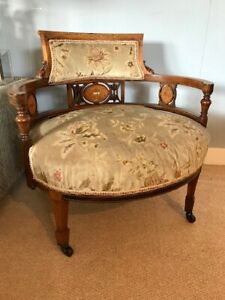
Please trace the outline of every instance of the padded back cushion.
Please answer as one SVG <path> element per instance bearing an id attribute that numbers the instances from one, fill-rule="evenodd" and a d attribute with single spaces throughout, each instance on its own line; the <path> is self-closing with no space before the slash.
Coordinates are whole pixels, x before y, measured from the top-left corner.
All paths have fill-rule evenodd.
<path id="1" fill-rule="evenodd" d="M 51 71 L 49 79 L 49 83 L 58 83 L 73 80 L 105 79 L 110 80 L 110 79 L 127 80 L 140 80 L 144 78 L 144 74 L 142 69 L 138 62 L 139 52 L 138 41 L 131 41 L 93 40 L 77 40 L 55 39 L 48 40 L 51 53 L 52 65 Z"/>

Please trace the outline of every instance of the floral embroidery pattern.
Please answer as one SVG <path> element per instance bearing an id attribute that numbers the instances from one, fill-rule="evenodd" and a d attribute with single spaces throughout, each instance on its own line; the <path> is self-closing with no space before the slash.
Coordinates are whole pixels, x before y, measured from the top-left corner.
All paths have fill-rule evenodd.
<path id="1" fill-rule="evenodd" d="M 177 135 L 182 133 L 182 132 L 187 134 L 190 136 L 194 134 L 196 135 L 196 129 L 195 125 L 194 127 L 188 118 L 186 124 L 182 119 L 177 117 L 177 116 L 174 117 L 168 114 L 166 114 L 165 117 L 160 119 L 159 126 L 162 127 L 167 127 L 170 135 L 172 137 L 178 136 Z M 199 131 L 197 134 L 198 134 L 201 132 Z"/>
<path id="2" fill-rule="evenodd" d="M 92 78 L 107 79 L 143 79 L 144 77 L 143 71 L 138 60 L 138 43 L 135 41 L 111 41 L 73 40 L 55 40 L 50 42 L 50 48 L 52 61 L 52 65 L 49 82 L 59 82 L 84 78 L 88 79 Z"/>
<path id="3" fill-rule="evenodd" d="M 56 133 L 57 137 L 57 141 L 53 145 L 60 146 L 61 150 L 61 154 L 62 158 L 66 158 L 75 146 L 79 147 L 98 148 L 99 144 L 95 140 L 98 139 L 106 140 L 106 136 L 102 133 L 101 133 L 97 127 L 97 126 L 96 122 L 92 121 L 82 121 L 78 122 L 75 122 L 67 127 L 65 130 Z"/>
<path id="4" fill-rule="evenodd" d="M 77 77 L 81 77 L 84 76 L 81 72 L 76 72 Z"/>
<path id="5" fill-rule="evenodd" d="M 201 166 L 207 150 L 208 138 L 205 129 L 191 120 L 174 114 L 155 110 L 136 105 L 103 105 L 96 107 L 71 112 L 44 122 L 41 130 L 43 135 L 31 148 L 29 154 L 33 173 L 36 179 L 48 186 L 54 186 L 70 193 L 81 193 L 86 192 L 92 194 L 103 193 L 115 193 L 156 189 L 160 186 L 166 186 L 192 174 Z M 63 159 L 63 170 L 58 163 Z"/>
<path id="6" fill-rule="evenodd" d="M 88 63 L 89 67 L 93 68 L 92 72 L 93 76 L 96 71 L 97 68 L 97 73 L 100 72 L 103 74 L 107 72 L 111 69 L 111 59 L 109 51 L 108 53 L 105 49 L 96 47 L 91 49 L 90 53 L 87 58 Z M 94 72 L 93 70 L 95 70 L 95 72 Z"/>
<path id="7" fill-rule="evenodd" d="M 128 62 L 128 67 L 133 67 L 134 65 L 135 64 L 131 61 Z"/>
<path id="8" fill-rule="evenodd" d="M 139 155 L 138 156 L 130 160 L 124 160 L 118 159 L 118 161 L 124 165 L 127 170 L 131 175 L 136 177 L 138 181 L 139 180 L 143 182 L 143 187 L 148 186 L 154 184 L 158 184 L 162 183 L 167 182 L 167 179 L 164 179 L 157 171 L 157 165 L 153 160 L 149 160 Z"/>
<path id="9" fill-rule="evenodd" d="M 118 52 L 120 48 L 118 46 L 114 46 L 113 48 L 115 52 Z"/>
<path id="10" fill-rule="evenodd" d="M 135 142 L 140 143 L 144 143 L 146 140 L 146 136 L 144 135 L 138 135 L 134 140 Z"/>
<path id="11" fill-rule="evenodd" d="M 97 48 L 93 48 L 91 52 L 92 52 L 90 56 L 88 56 L 88 60 L 90 64 L 93 63 L 94 63 L 96 67 L 98 63 L 103 63 L 107 61 L 108 61 L 109 57 L 109 53 L 104 50 L 105 49 Z"/>
<path id="12" fill-rule="evenodd" d="M 159 144 L 161 145 L 160 146 L 164 149 L 165 149 L 169 146 L 165 143 L 163 142 Z"/>
<path id="13" fill-rule="evenodd" d="M 130 145 L 133 143 L 144 143 L 146 140 L 146 136 L 143 134 L 138 134 L 139 130 L 140 132 L 143 130 L 144 126 L 144 120 L 146 117 L 146 115 L 144 113 L 143 115 L 138 118 L 139 117 L 136 117 L 132 118 L 132 121 L 127 121 L 125 122 L 115 118 L 110 120 L 112 124 L 112 126 L 117 128 L 118 127 L 122 133 L 124 133 L 121 137 L 121 142 L 125 142 L 126 144 Z"/>
<path id="14" fill-rule="evenodd" d="M 133 131 L 135 130 L 135 126 L 133 125 L 136 125 L 132 122 L 128 122 L 128 123 L 121 122 L 120 129 L 121 131 L 126 132 Z"/>
<path id="15" fill-rule="evenodd" d="M 61 182 L 62 178 L 62 174 L 61 169 L 57 169 L 54 173 L 53 176 L 54 180 L 58 182 Z"/>

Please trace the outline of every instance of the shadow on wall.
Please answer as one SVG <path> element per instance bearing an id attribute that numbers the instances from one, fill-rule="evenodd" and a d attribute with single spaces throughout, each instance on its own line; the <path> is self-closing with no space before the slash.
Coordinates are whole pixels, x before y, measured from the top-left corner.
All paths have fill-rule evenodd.
<path id="1" fill-rule="evenodd" d="M 145 64 L 155 71 L 155 73 L 158 73 L 169 74 L 169 70 L 168 70 L 165 62 L 164 47 L 162 43 L 144 43 L 144 56 Z M 131 83 L 127 83 L 127 95 L 126 99 L 130 102 L 139 101 L 137 102 L 144 103 L 149 103 L 149 99 L 156 99 L 157 101 L 157 96 L 159 89 L 159 85 L 157 84 L 147 83 L 141 82 L 135 83 L 137 82 L 129 82 Z"/>
<path id="2" fill-rule="evenodd" d="M 224 106 L 225 90 L 225 86 L 223 85 L 217 85 L 215 82 L 215 86 L 214 91 L 212 95 L 212 104 L 209 110 L 209 120 L 208 125 L 211 138 L 210 146 L 212 147 L 225 148 L 225 136 L 224 138 L 225 126 Z M 219 110 L 217 109 L 220 108 Z"/>
<path id="3" fill-rule="evenodd" d="M 209 118 L 208 127 L 210 135 L 210 147 L 221 148 L 225 148 L 225 141 L 224 137 L 225 125 L 225 118 L 223 114 L 219 115 L 218 113 L 210 112 L 209 110 Z"/>
<path id="4" fill-rule="evenodd" d="M 1 46 L 4 50 L 9 51 L 10 55 L 11 67 L 13 76 L 19 76 L 24 77 L 29 76 L 33 76 L 37 71 L 40 67 L 41 57 L 41 52 L 40 45 L 34 24 L 34 18 L 38 5 L 38 1 L 30 0 L 29 5 L 24 1 L 19 1 L 19 3 L 7 1 L 0 2 L 1 17 L 0 24 L 0 29 L 3 35 L 2 40 Z"/>
<path id="5" fill-rule="evenodd" d="M 164 74 L 170 74 L 170 69 L 169 71 L 165 61 L 164 46 L 162 43 L 144 43 L 144 60 L 145 60 L 147 65 L 153 69 L 155 73 Z"/>

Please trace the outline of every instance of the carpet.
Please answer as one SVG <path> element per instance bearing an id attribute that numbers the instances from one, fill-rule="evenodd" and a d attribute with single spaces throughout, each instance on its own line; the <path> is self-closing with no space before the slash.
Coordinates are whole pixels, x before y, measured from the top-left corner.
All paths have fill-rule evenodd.
<path id="1" fill-rule="evenodd" d="M 191 300 L 225 299 L 225 167 L 213 166 L 204 166 L 196 192 L 196 202 L 194 210 L 197 220 L 194 224 L 187 223 L 183 211 L 186 186 L 164 195 L 139 200 L 112 202 L 75 201 L 70 203 L 69 218 L 69 226 L 71 230 L 71 244 L 74 248 L 75 252 L 71 259 L 62 255 L 55 242 L 53 216 L 47 194 L 39 189 L 33 191 L 27 188 L 24 180 L 20 181 L 7 197 L 0 202 L 0 300 L 37 300 L 41 299 L 50 300 L 104 300 L 140 300 Z"/>

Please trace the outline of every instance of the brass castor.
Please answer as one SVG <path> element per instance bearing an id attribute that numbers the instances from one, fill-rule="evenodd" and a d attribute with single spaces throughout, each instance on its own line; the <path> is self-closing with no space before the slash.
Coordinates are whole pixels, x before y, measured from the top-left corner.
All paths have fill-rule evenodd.
<path id="1" fill-rule="evenodd" d="M 187 219 L 189 223 L 194 223 L 196 220 L 196 218 L 192 212 L 186 212 L 186 219 Z"/>
<path id="2" fill-rule="evenodd" d="M 60 245 L 61 250 L 63 253 L 64 254 L 69 257 L 71 257 L 72 256 L 74 251 L 73 252 L 73 248 L 68 245 Z"/>

